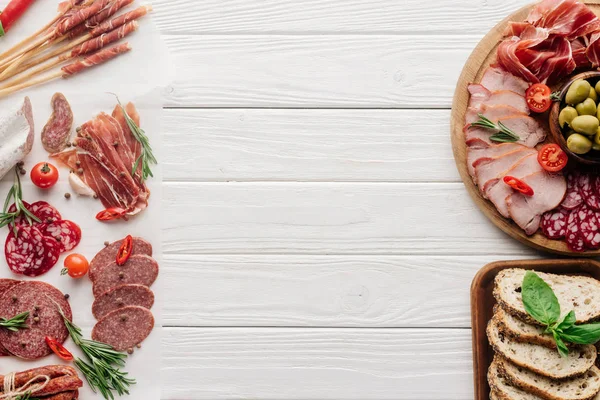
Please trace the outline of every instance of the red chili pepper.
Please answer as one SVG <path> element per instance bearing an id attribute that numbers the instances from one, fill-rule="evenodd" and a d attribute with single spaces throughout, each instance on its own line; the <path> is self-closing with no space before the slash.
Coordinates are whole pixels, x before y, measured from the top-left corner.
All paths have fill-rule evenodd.
<path id="1" fill-rule="evenodd" d="M 503 179 L 504 183 L 505 183 L 512 188 L 517 191 L 527 196 L 533 196 L 534 192 L 532 188 L 526 183 L 519 179 L 511 176 L 505 176 Z"/>
<path id="2" fill-rule="evenodd" d="M 122 217 L 126 214 L 126 210 L 123 209 L 118 207 L 112 207 L 114 208 L 109 208 L 100 212 L 96 215 L 96 219 L 102 221 L 110 221 L 121 218 Z"/>
<path id="3" fill-rule="evenodd" d="M 12 26 L 27 10 L 36 0 L 11 0 L 1 13 L 0 16 L 0 36 L 3 36 Z"/>
<path id="4" fill-rule="evenodd" d="M 66 361 L 70 361 L 73 360 L 73 356 L 71 352 L 70 352 L 60 343 L 55 339 L 47 336 L 45 340 L 47 344 L 54 353 L 62 359 Z"/>
<path id="5" fill-rule="evenodd" d="M 131 255 L 133 251 L 133 239 L 131 235 L 127 235 L 119 249 L 116 257 L 116 261 L 117 265 L 121 266 L 125 264 Z"/>

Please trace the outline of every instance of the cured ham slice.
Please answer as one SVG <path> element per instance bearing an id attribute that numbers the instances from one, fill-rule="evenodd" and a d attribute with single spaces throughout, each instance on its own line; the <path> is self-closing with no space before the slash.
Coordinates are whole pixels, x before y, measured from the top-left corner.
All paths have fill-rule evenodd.
<path id="1" fill-rule="evenodd" d="M 544 28 L 548 30 L 549 34 L 564 36 L 568 39 L 573 39 L 594 32 L 600 28 L 600 22 L 592 10 L 583 3 L 576 0 L 546 0 L 537 4 L 528 15 L 526 21 L 534 26 Z"/>
<path id="2" fill-rule="evenodd" d="M 485 184 L 491 180 L 503 177 L 514 165 L 518 163 L 524 158 L 533 154 L 537 154 L 536 150 L 521 146 L 521 149 L 493 158 L 480 158 L 474 163 L 476 182 L 485 198 Z"/>
<path id="3" fill-rule="evenodd" d="M 480 84 L 491 91 L 505 90 L 509 90 L 524 96 L 527 89 L 528 89 L 529 85 L 526 81 L 512 74 L 498 66 L 490 66 L 485 71 L 481 80 Z"/>
<path id="4" fill-rule="evenodd" d="M 468 124 L 475 122 L 479 119 L 479 113 L 491 120 L 497 120 L 501 118 L 512 116 L 522 116 L 526 115 L 526 114 L 511 106 L 505 105 L 493 105 L 489 106 L 481 105 L 477 108 L 468 108 L 465 119 L 465 122 Z"/>
<path id="5" fill-rule="evenodd" d="M 505 143 L 494 145 L 490 145 L 486 143 L 486 146 L 477 148 L 471 147 L 467 147 L 467 158 L 468 170 L 471 177 L 475 180 L 475 170 L 474 163 L 478 160 L 484 158 L 488 159 L 497 157 L 514 151 L 523 148 L 522 144 L 512 143 Z"/>
<path id="6" fill-rule="evenodd" d="M 481 106 L 508 105 L 513 107 L 523 113 L 529 114 L 529 110 L 524 97 L 512 91 L 508 90 L 491 91 L 479 84 L 471 84 L 467 87 L 470 94 L 469 108 L 475 108 L 475 109 Z"/>
<path id="7" fill-rule="evenodd" d="M 506 175 L 513 176 L 520 179 L 532 174 L 544 171 L 537 160 L 537 156 L 536 153 L 522 159 L 509 170 L 504 172 L 501 176 L 496 177 L 496 178 L 485 183 L 482 189 L 485 196 L 487 198 L 493 203 L 500 214 L 506 218 L 510 218 L 508 207 L 506 200 L 513 192 L 513 190 L 501 180 Z"/>
<path id="8" fill-rule="evenodd" d="M 129 52 L 132 49 L 128 42 L 110 48 L 101 50 L 83 59 L 62 67 L 62 71 L 64 72 L 65 76 L 74 75 L 86 69 L 106 62 L 122 54 Z"/>
<path id="9" fill-rule="evenodd" d="M 546 130 L 533 117 L 518 115 L 492 120 L 496 123 L 500 122 L 510 129 L 520 137 L 517 143 L 523 144 L 524 146 L 533 147 L 542 141 L 546 138 Z M 464 127 L 466 143 L 469 145 L 482 141 L 492 143 L 489 137 L 496 132 L 489 129 L 477 127 L 471 127 L 468 125 Z"/>
<path id="10" fill-rule="evenodd" d="M 552 174 L 542 171 L 527 176 L 521 179 L 533 189 L 535 194 L 532 196 L 526 196 L 517 192 L 510 195 L 506 200 L 510 216 L 519 227 L 524 230 L 527 235 L 533 235 L 539 228 L 542 214 L 557 207 L 562 201 L 567 190 L 566 180 L 563 175 Z"/>

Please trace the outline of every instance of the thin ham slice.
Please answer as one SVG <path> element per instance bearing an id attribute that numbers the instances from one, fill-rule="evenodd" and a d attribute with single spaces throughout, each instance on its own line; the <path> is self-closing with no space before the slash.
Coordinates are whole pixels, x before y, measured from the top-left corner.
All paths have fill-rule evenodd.
<path id="1" fill-rule="evenodd" d="M 508 90 L 491 91 L 479 84 L 469 84 L 468 89 L 471 96 L 469 103 L 469 108 L 477 108 L 481 106 L 506 105 L 511 106 L 523 113 L 529 114 L 529 110 L 524 97 L 512 91 Z"/>
<path id="2" fill-rule="evenodd" d="M 512 74 L 498 66 L 489 66 L 483 74 L 480 84 L 491 91 L 509 90 L 524 96 L 527 89 L 528 89 L 529 85 L 526 81 Z"/>
<path id="3" fill-rule="evenodd" d="M 475 179 L 475 169 L 474 164 L 477 160 L 485 158 L 489 159 L 497 157 L 514 151 L 523 148 L 522 144 L 514 143 L 507 143 L 497 144 L 491 145 L 486 143 L 485 147 L 467 147 L 467 163 L 469 173 L 472 178 Z"/>
<path id="4" fill-rule="evenodd" d="M 501 177 L 524 158 L 533 154 L 537 154 L 537 150 L 522 146 L 522 147 L 512 152 L 495 157 L 485 158 L 481 158 L 474 162 L 475 174 L 475 181 L 481 191 L 483 196 L 486 197 L 485 192 L 485 184 L 489 181 Z"/>
<path id="5" fill-rule="evenodd" d="M 498 120 L 496 119 L 512 116 L 526 115 L 526 114 L 511 106 L 505 105 L 493 105 L 487 106 L 483 104 L 476 108 L 468 108 L 465 118 L 465 122 L 468 124 L 475 122 L 479 119 L 479 113 L 491 120 Z"/>
<path id="6" fill-rule="evenodd" d="M 550 174 L 545 171 L 540 171 L 524 177 L 522 180 L 534 189 L 534 196 L 526 196 L 520 193 L 516 192 L 507 197 L 506 201 L 510 217 L 528 235 L 532 235 L 538 230 L 540 223 L 542 214 L 557 207 L 562 201 L 566 193 L 567 186 L 565 176 L 558 174 Z"/>
<path id="7" fill-rule="evenodd" d="M 529 116 L 518 115 L 501 118 L 492 121 L 496 123 L 500 122 L 517 134 L 521 138 L 516 142 L 528 147 L 534 147 L 546 138 L 546 129 L 536 120 Z M 468 145 L 482 141 L 491 143 L 490 136 L 497 132 L 490 129 L 474 127 L 468 125 L 464 128 L 466 143 Z"/>

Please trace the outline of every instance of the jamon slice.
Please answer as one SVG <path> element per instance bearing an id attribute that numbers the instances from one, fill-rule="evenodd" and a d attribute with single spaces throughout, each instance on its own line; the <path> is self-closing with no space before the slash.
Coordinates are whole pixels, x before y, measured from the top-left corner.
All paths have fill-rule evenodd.
<path id="1" fill-rule="evenodd" d="M 523 145 L 516 143 L 511 143 L 491 144 L 485 143 L 485 146 L 475 147 L 467 147 L 467 165 L 470 176 L 475 180 L 475 170 L 474 163 L 481 158 L 492 158 L 500 156 L 525 147 Z"/>
<path id="2" fill-rule="evenodd" d="M 496 123 L 501 122 L 519 136 L 520 138 L 517 143 L 520 143 L 528 147 L 533 147 L 546 138 L 546 131 L 544 127 L 537 122 L 534 118 L 527 116 L 511 116 L 492 121 Z M 484 128 L 465 126 L 465 137 L 467 145 L 470 145 L 475 142 L 484 141 L 491 143 L 490 136 L 496 132 L 496 131 Z"/>
<path id="3" fill-rule="evenodd" d="M 512 74 L 498 66 L 490 66 L 485 71 L 480 83 L 482 85 L 490 91 L 509 90 L 524 96 L 527 89 L 528 89 L 529 85 L 526 81 Z"/>
<path id="4" fill-rule="evenodd" d="M 479 84 L 469 84 L 468 89 L 471 96 L 470 98 L 469 107 L 476 108 L 482 105 L 509 105 L 524 113 L 529 114 L 529 110 L 524 97 L 510 90 L 491 91 Z"/>
<path id="5" fill-rule="evenodd" d="M 526 196 L 520 193 L 512 193 L 506 200 L 510 216 L 515 222 L 520 227 L 524 230 L 527 235 L 532 235 L 538 230 L 542 214 L 557 207 L 562 201 L 566 192 L 566 179 L 561 175 L 550 174 L 544 171 L 525 176 L 522 180 L 534 189 L 534 196 Z"/>
<path id="6" fill-rule="evenodd" d="M 533 154 L 523 159 L 522 159 L 503 175 L 485 183 L 482 189 L 485 197 L 486 197 L 493 203 L 500 214 L 506 218 L 510 217 L 507 203 L 506 202 L 507 197 L 513 193 L 513 190 L 503 182 L 501 178 L 505 175 L 513 176 L 520 179 L 532 174 L 544 171 L 537 160 L 537 154 Z"/>
<path id="7" fill-rule="evenodd" d="M 125 137 L 123 130 L 117 120 L 105 113 L 101 113 L 93 122 L 95 129 L 101 132 L 102 136 L 110 138 L 117 153 L 125 167 L 129 172 L 132 170 L 134 163 L 134 156 Z"/>
<path id="8" fill-rule="evenodd" d="M 485 184 L 490 180 L 495 179 L 499 177 L 503 177 L 505 172 L 509 170 L 522 159 L 536 152 L 535 150 L 523 147 L 522 148 L 510 153 L 493 158 L 479 158 L 474 164 L 475 170 L 476 182 L 485 197 L 484 188 Z"/>
<path id="9" fill-rule="evenodd" d="M 487 106 L 483 104 L 476 108 L 468 108 L 465 119 L 466 124 L 469 124 L 475 122 L 479 119 L 479 113 L 491 120 L 495 120 L 511 116 L 522 116 L 526 114 L 511 106 L 505 105 L 495 105 Z"/>

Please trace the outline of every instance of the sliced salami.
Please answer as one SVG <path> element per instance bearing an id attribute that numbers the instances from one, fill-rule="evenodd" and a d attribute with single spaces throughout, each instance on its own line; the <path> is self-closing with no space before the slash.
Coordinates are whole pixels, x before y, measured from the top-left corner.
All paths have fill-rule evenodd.
<path id="1" fill-rule="evenodd" d="M 145 255 L 132 255 L 124 266 L 119 266 L 114 262 L 96 271 L 92 279 L 93 285 L 93 295 L 97 297 L 118 286 L 125 284 L 139 284 L 149 287 L 153 284 L 157 277 L 159 272 L 159 267 L 157 262 L 149 256 Z"/>
<path id="2" fill-rule="evenodd" d="M 55 266 L 59 259 L 62 249 L 60 242 L 53 238 L 45 235 L 44 239 L 45 239 L 44 243 L 45 251 L 45 260 L 44 262 L 48 269 L 48 270 Z"/>
<path id="3" fill-rule="evenodd" d="M 600 248 L 600 230 L 599 223 L 596 216 L 596 211 L 586 207 L 582 207 L 578 213 L 580 230 L 582 236 L 584 241 L 587 248 L 591 249 L 595 249 Z"/>
<path id="4" fill-rule="evenodd" d="M 29 225 L 29 223 L 23 213 L 22 213 L 17 217 L 16 216 L 15 221 L 16 225 Z M 14 203 L 9 207 L 8 212 L 11 213 L 15 213 L 17 209 L 15 204 Z M 32 206 L 28 203 L 24 201 L 22 201 L 22 202 L 26 209 L 30 210 Z M 32 220 L 32 224 L 37 224 L 37 222 Z"/>
<path id="5" fill-rule="evenodd" d="M 154 318 L 152 314 L 148 309 L 137 306 L 129 306 L 114 311 L 108 314 L 97 323 L 92 332 L 92 339 L 98 341 L 111 345 L 116 351 L 123 351 L 134 348 L 138 344 L 148 337 L 154 326 Z"/>
<path id="6" fill-rule="evenodd" d="M 581 233 L 580 227 L 579 212 L 578 210 L 571 210 L 568 217 L 567 224 L 566 241 L 567 245 L 572 251 L 577 252 L 582 252 L 586 250 L 585 242 Z"/>
<path id="7" fill-rule="evenodd" d="M 65 299 L 64 294 L 54 287 L 46 283 L 37 281 L 28 281 L 19 284 L 6 291 L 0 298 L 0 317 L 11 318 L 26 311 L 30 313 L 26 322 L 29 328 L 12 332 L 6 329 L 0 329 L 0 343 L 13 355 L 26 359 L 37 359 L 48 355 L 52 352 L 45 342 L 45 337 L 50 336 L 62 343 L 68 338 L 68 332 L 58 311 L 56 303 L 60 306 L 68 319 L 72 319 L 71 307 Z"/>
<path id="8" fill-rule="evenodd" d="M 141 285 L 130 284 L 128 285 L 121 285 L 99 296 L 94 302 L 92 308 L 92 312 L 95 318 L 99 320 L 112 311 L 128 306 L 140 306 L 148 309 L 152 308 L 154 301 L 154 294 L 148 287 Z"/>
<path id="9" fill-rule="evenodd" d="M 53 266 L 46 262 L 46 255 L 45 238 L 39 229 L 34 226 L 18 226 L 16 237 L 12 229 L 10 230 L 5 243 L 5 256 L 8 264 L 12 272 L 32 277 L 36 277 L 46 272 Z"/>
<path id="10" fill-rule="evenodd" d="M 38 201 L 31 204 L 29 210 L 35 215 L 44 223 L 49 223 L 62 220 L 62 217 L 58 210 L 48 203 L 44 201 Z"/>
<path id="11" fill-rule="evenodd" d="M 118 251 L 124 239 L 122 239 L 112 243 L 97 253 L 90 263 L 89 274 L 90 279 L 94 279 L 95 272 L 101 268 L 114 262 Z M 137 237 L 133 237 L 133 248 L 132 255 L 136 255 L 136 254 L 152 256 L 152 245 L 144 239 Z"/>
<path id="12" fill-rule="evenodd" d="M 600 193 L 598 189 L 600 186 L 600 175 L 588 178 L 590 179 L 590 187 L 589 191 L 584 192 L 584 199 L 587 206 L 595 210 L 600 211 Z"/>
<path id="13" fill-rule="evenodd" d="M 70 136 L 73 119 L 73 114 L 69 103 L 62 93 L 55 93 L 51 100 L 52 110 L 53 108 L 52 115 L 43 129 L 41 135 L 43 147 L 50 153 L 57 153 L 65 149 Z"/>
<path id="14" fill-rule="evenodd" d="M 81 239 L 81 230 L 79 226 L 73 222 L 68 220 L 61 220 L 46 224 L 45 223 L 42 233 L 47 236 L 52 237 L 55 241 L 59 243 L 60 251 L 61 253 L 73 250 L 79 243 Z"/>
<path id="15" fill-rule="evenodd" d="M 566 234 L 567 230 L 567 226 L 568 212 L 567 210 L 560 209 L 558 210 L 553 210 L 546 213 L 542 216 L 541 224 L 541 228 L 543 233 L 547 238 L 556 240 L 564 238 Z"/>
<path id="16" fill-rule="evenodd" d="M 571 210 L 576 208 L 582 204 L 583 198 L 578 189 L 579 183 L 579 174 L 572 173 L 567 176 L 567 193 L 561 205 L 562 208 Z"/>

